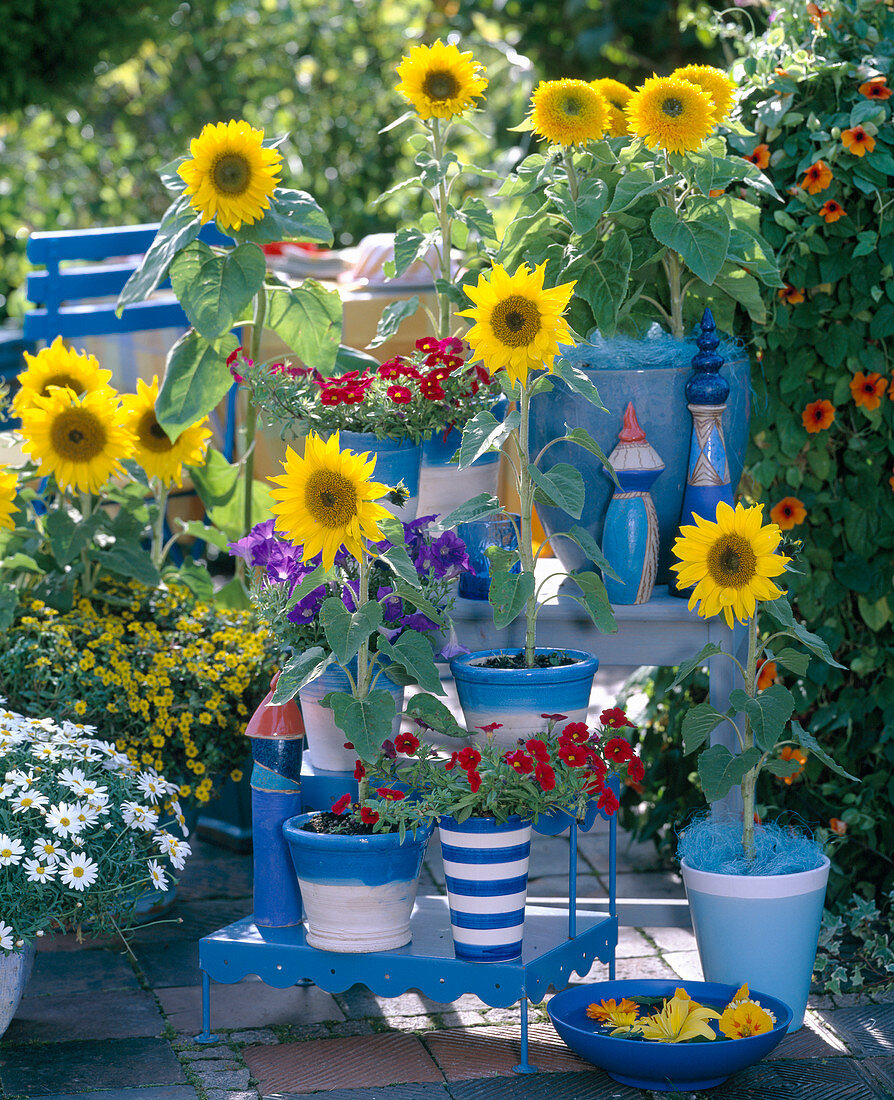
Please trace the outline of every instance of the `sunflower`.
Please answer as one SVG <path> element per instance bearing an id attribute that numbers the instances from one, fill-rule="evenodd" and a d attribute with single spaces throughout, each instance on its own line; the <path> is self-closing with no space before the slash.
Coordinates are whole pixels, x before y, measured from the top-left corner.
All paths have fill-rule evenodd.
<path id="1" fill-rule="evenodd" d="M 17 477 L 15 473 L 0 469 L 0 528 L 14 529 L 15 524 L 11 517 L 11 513 L 16 511 L 15 500 L 17 488 Z"/>
<path id="2" fill-rule="evenodd" d="M 150 478 L 154 476 L 166 485 L 182 485 L 182 466 L 200 466 L 204 464 L 208 440 L 212 433 L 206 417 L 187 428 L 173 442 L 160 426 L 156 418 L 155 409 L 159 388 L 158 379 L 155 375 L 150 385 L 140 378 L 137 383 L 137 394 L 122 396 L 126 424 L 136 437 L 134 458 Z"/>
<path id="3" fill-rule="evenodd" d="M 728 625 L 732 628 L 734 615 L 741 623 L 754 614 L 757 600 L 774 600 L 784 593 L 769 579 L 782 573 L 789 558 L 776 552 L 781 536 L 780 528 L 772 522 L 762 527 L 762 507 L 758 505 L 745 509 L 741 503 L 734 509 L 724 501 L 717 505 L 716 523 L 694 514 L 695 526 L 682 526 L 672 551 L 680 561 L 670 567 L 677 572 L 680 586 L 684 588 L 695 587 L 689 599 L 689 610 L 699 603 L 698 614 L 705 619 L 722 612 Z"/>
<path id="4" fill-rule="evenodd" d="M 278 150 L 263 147 L 264 131 L 252 129 L 248 122 L 231 120 L 227 123 L 206 124 L 198 138 L 191 139 L 190 147 L 191 157 L 178 167 L 178 173 L 186 183 L 191 206 L 201 214 L 202 225 L 214 217 L 223 229 L 239 230 L 243 224 L 250 225 L 263 217 L 277 184 L 282 158 Z"/>
<path id="5" fill-rule="evenodd" d="M 471 52 L 461 53 L 455 44 L 445 44 L 438 40 L 431 47 L 420 45 L 412 48 L 408 56 L 403 57 L 396 70 L 401 82 L 394 87 L 413 105 L 421 119 L 437 118 L 449 119 L 474 106 L 474 99 L 483 96 L 488 83 L 484 75 L 485 68 L 475 61 Z"/>
<path id="6" fill-rule="evenodd" d="M 95 357 L 65 346 L 61 336 L 57 336 L 51 345 L 42 349 L 35 355 L 23 352 L 28 366 L 18 377 L 19 389 L 12 402 L 13 410 L 17 416 L 21 417 L 23 410 L 33 405 L 36 397 L 49 395 L 51 387 L 66 387 L 78 395 L 86 393 L 103 391 L 109 396 L 115 394 L 109 384 L 112 377 L 111 371 L 101 370 Z"/>
<path id="7" fill-rule="evenodd" d="M 715 123 L 724 122 L 733 104 L 736 85 L 721 69 L 708 65 L 693 64 L 674 70 L 670 77 L 687 81 L 701 88 L 709 97 L 715 109 Z"/>
<path id="8" fill-rule="evenodd" d="M 79 398 L 66 389 L 59 388 L 46 397 L 37 397 L 31 407 L 22 412 L 23 449 L 39 463 L 41 476 L 53 475 L 59 487 L 97 493 L 111 476 L 123 473 L 122 460 L 132 455 L 135 441 L 133 435 L 123 422 L 123 414 L 116 399 L 103 392 L 88 393 Z"/>
<path id="9" fill-rule="evenodd" d="M 583 144 L 592 139 L 600 138 L 610 126 L 609 105 L 601 92 L 591 83 L 576 79 L 563 79 L 551 81 L 542 81 L 532 94 L 532 108 L 530 118 L 533 131 L 553 143 L 564 146 Z"/>
<path id="10" fill-rule="evenodd" d="M 377 524 L 391 515 L 386 508 L 374 502 L 389 492 L 389 486 L 371 480 L 375 469 L 375 459 L 370 459 L 368 452 L 360 454 L 340 450 L 339 433 L 335 432 L 327 441 L 311 432 L 307 437 L 303 459 L 288 447 L 283 474 L 270 479 L 281 487 L 271 492 L 277 502 L 272 509 L 278 529 L 295 544 L 303 546 L 303 559 L 305 563 L 322 551 L 324 568 L 332 568 L 336 552 L 343 546 L 359 561 L 363 550 L 363 540 L 379 541 L 384 537 Z"/>
<path id="11" fill-rule="evenodd" d="M 625 110 L 631 132 L 641 137 L 650 148 L 659 147 L 669 152 L 684 152 L 697 150 L 714 127 L 714 108 L 710 96 L 695 84 L 672 77 L 657 77 L 653 76 L 634 92 Z"/>
<path id="12" fill-rule="evenodd" d="M 475 307 L 457 313 L 474 319 L 475 324 L 464 337 L 492 375 L 504 367 L 513 385 L 518 382 L 525 387 L 530 370 L 545 369 L 550 372 L 560 344 L 573 342 L 567 323 L 562 315 L 569 301 L 576 282 L 566 283 L 551 289 L 543 288 L 545 262 L 531 272 L 524 262 L 511 277 L 500 264 L 494 266 L 489 280 L 480 273 L 477 286 L 463 288 Z"/>
<path id="13" fill-rule="evenodd" d="M 629 100 L 633 94 L 633 90 L 622 83 L 611 78 L 602 78 L 590 82 L 592 86 L 602 95 L 608 106 L 608 134 L 612 137 L 625 136 L 629 133 L 625 108 Z"/>

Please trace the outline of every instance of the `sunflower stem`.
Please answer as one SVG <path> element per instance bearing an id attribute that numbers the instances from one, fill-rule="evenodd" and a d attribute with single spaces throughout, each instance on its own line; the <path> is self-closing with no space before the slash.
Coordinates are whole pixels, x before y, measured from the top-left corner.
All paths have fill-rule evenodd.
<path id="1" fill-rule="evenodd" d="M 159 572 L 167 549 L 164 537 L 164 529 L 169 491 L 168 486 L 159 479 L 152 479 L 158 481 L 158 491 L 155 495 L 157 510 L 156 520 L 153 530 L 151 558 L 154 565 Z"/>
<path id="2" fill-rule="evenodd" d="M 245 535 L 252 529 L 253 496 L 252 489 L 254 470 L 254 443 L 257 421 L 257 410 L 249 396 L 246 409 L 245 429 L 243 443 L 244 469 L 244 484 L 245 490 L 243 516 L 243 529 Z M 251 336 L 249 357 L 254 362 L 259 362 L 261 346 L 265 323 L 267 303 L 266 288 L 262 286 L 255 297 L 254 320 Z M 243 575 L 245 563 L 237 558 L 237 567 L 241 563 Z"/>
<path id="3" fill-rule="evenodd" d="M 439 250 L 440 272 L 441 278 L 445 285 L 449 285 L 451 273 L 450 266 L 451 231 L 446 182 L 439 169 L 438 191 L 432 190 L 431 198 L 439 224 L 441 241 Z M 446 290 L 438 293 L 438 339 L 444 339 L 449 336 L 450 320 L 448 296 Z M 440 119 L 434 116 L 431 120 L 431 129 L 434 156 L 440 167 L 444 151 L 444 136 L 441 130 Z"/>
<path id="4" fill-rule="evenodd" d="M 532 526 L 532 517 L 534 497 L 534 484 L 530 474 L 529 463 L 529 410 L 530 398 L 525 384 L 520 381 L 520 399 L 519 403 L 520 423 L 518 431 L 519 464 L 516 473 L 517 487 L 520 504 L 520 523 L 519 554 L 522 572 L 530 574 L 533 580 L 535 567 L 533 551 Z M 535 661 L 535 639 L 537 604 L 534 585 L 526 601 L 525 618 L 525 666 L 533 669 Z"/>
<path id="5" fill-rule="evenodd" d="M 367 696 L 369 690 L 370 676 L 371 671 L 369 659 L 369 643 L 368 638 L 364 638 L 360 645 L 358 653 L 357 678 L 357 697 L 362 700 Z M 363 547 L 360 554 L 360 563 L 357 608 L 358 613 L 368 601 L 369 583 L 369 566 L 367 550 Z"/>
<path id="6" fill-rule="evenodd" d="M 566 170 L 570 194 L 573 203 L 577 203 L 579 192 L 579 184 L 577 172 L 574 164 L 572 148 L 568 146 L 563 146 L 563 157 Z"/>
<path id="7" fill-rule="evenodd" d="M 88 595 L 92 592 L 95 582 L 98 565 L 89 561 L 89 547 L 85 546 L 81 551 L 81 558 L 83 570 L 82 586 L 84 595 Z M 85 522 L 92 516 L 94 510 L 92 497 L 90 493 L 85 491 L 80 493 L 81 513 Z M 64 494 L 59 506 L 64 507 L 65 499 Z"/>
<path id="8" fill-rule="evenodd" d="M 752 861 L 755 857 L 754 824 L 756 782 L 760 765 L 750 770 L 743 778 L 741 786 L 743 802 L 743 847 L 746 857 Z M 757 635 L 757 611 L 749 618 L 748 629 L 748 652 L 745 683 L 745 691 L 752 700 L 756 693 Z M 754 746 L 754 735 L 749 716 L 746 711 L 742 739 L 744 751 Z"/>

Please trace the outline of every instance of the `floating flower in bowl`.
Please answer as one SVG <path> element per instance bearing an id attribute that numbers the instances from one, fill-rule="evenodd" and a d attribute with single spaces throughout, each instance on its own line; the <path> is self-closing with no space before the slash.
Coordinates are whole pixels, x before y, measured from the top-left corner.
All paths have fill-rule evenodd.
<path id="1" fill-rule="evenodd" d="M 639 1088 L 661 1091 L 706 1089 L 720 1084 L 731 1075 L 757 1062 L 779 1045 L 791 1020 L 791 1011 L 782 1001 L 747 988 L 704 982 L 687 982 L 685 988 L 669 980 L 640 981 L 634 979 L 573 986 L 552 998 L 547 1009 L 557 1033 L 576 1054 L 607 1072 L 615 1081 Z"/>

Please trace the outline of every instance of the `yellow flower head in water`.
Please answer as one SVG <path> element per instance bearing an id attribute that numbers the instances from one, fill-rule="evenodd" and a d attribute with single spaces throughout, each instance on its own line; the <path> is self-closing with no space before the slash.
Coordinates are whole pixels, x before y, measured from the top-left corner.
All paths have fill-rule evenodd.
<path id="1" fill-rule="evenodd" d="M 707 1021 L 720 1019 L 720 1014 L 714 1010 L 701 1005 L 693 1001 L 683 988 L 678 988 L 675 992 L 674 997 L 667 1001 L 661 1011 L 638 1021 L 637 1026 L 642 1033 L 644 1039 L 671 1043 L 684 1042 L 697 1037 L 713 1040 L 717 1035 Z"/>
<path id="2" fill-rule="evenodd" d="M 11 517 L 11 513 L 16 511 L 15 500 L 17 488 L 17 477 L 15 473 L 0 468 L 0 528 L 14 529 L 15 524 Z"/>
<path id="3" fill-rule="evenodd" d="M 757 1002 L 751 999 L 747 982 L 737 992 L 720 1017 L 719 1027 L 722 1034 L 731 1039 L 738 1039 L 766 1033 L 772 1031 L 776 1024 L 775 1015 L 764 1008 Z"/>
<path id="4" fill-rule="evenodd" d="M 542 81 L 533 92 L 530 120 L 533 131 L 553 143 L 563 146 L 581 144 L 602 137 L 610 123 L 608 103 L 601 92 L 591 82 L 575 79 Z"/>
<path id="5" fill-rule="evenodd" d="M 776 551 L 782 535 L 776 523 L 762 524 L 762 508 L 759 504 L 746 509 L 740 502 L 734 509 L 724 502 L 717 505 L 716 523 L 695 515 L 695 526 L 682 526 L 672 551 L 680 561 L 670 567 L 678 573 L 678 582 L 683 589 L 695 586 L 689 600 L 690 610 L 698 603 L 698 615 L 707 618 L 722 612 L 728 625 L 732 626 L 734 617 L 742 622 L 754 614 L 757 600 L 773 600 L 784 594 L 770 578 L 781 575 L 790 558 Z"/>
<path id="6" fill-rule="evenodd" d="M 150 478 L 154 476 L 166 485 L 182 485 L 182 466 L 200 466 L 204 464 L 207 445 L 212 433 L 207 417 L 188 427 L 173 442 L 159 425 L 155 412 L 155 405 L 158 397 L 159 383 L 156 375 L 150 385 L 140 378 L 137 383 L 137 394 L 122 396 L 126 424 L 137 438 L 133 457 Z"/>
<path id="7" fill-rule="evenodd" d="M 630 131 L 643 139 L 650 148 L 660 148 L 672 153 L 680 153 L 697 150 L 715 126 L 715 109 L 709 95 L 695 84 L 673 77 L 651 77 L 634 92 L 627 105 L 626 110 Z"/>
<path id="8" fill-rule="evenodd" d="M 384 537 L 377 524 L 390 515 L 386 508 L 374 502 L 389 492 L 389 486 L 371 480 L 375 469 L 375 459 L 370 459 L 368 452 L 360 454 L 340 450 L 338 431 L 326 441 L 312 432 L 307 438 L 303 458 L 288 447 L 283 474 L 270 479 L 280 487 L 271 492 L 276 501 L 272 509 L 276 522 L 276 528 L 297 545 L 303 546 L 303 561 L 308 561 L 321 551 L 324 568 L 331 568 L 336 553 L 343 546 L 359 561 L 364 548 L 364 540 L 379 541 Z"/>
<path id="9" fill-rule="evenodd" d="M 190 205 L 201 214 L 202 224 L 215 218 L 223 229 L 239 231 L 243 224 L 250 225 L 263 217 L 278 182 L 282 156 L 277 150 L 263 146 L 264 131 L 251 128 L 248 122 L 232 120 L 227 123 L 206 124 L 198 138 L 191 139 L 190 147 L 191 157 L 179 166 L 178 173 L 187 184 L 185 193 L 190 196 Z"/>
<path id="10" fill-rule="evenodd" d="M 35 355 L 25 352 L 24 357 L 28 365 L 18 376 L 19 389 L 12 401 L 12 408 L 17 416 L 21 417 L 23 410 L 33 405 L 36 397 L 49 395 L 52 387 L 66 387 L 77 395 L 92 392 L 105 392 L 108 396 L 114 393 L 109 384 L 112 377 L 111 371 L 101 370 L 95 357 L 65 346 L 61 336 L 57 336 L 51 345 L 42 349 Z"/>
<path id="11" fill-rule="evenodd" d="M 125 473 L 121 462 L 133 454 L 134 436 L 124 423 L 117 399 L 102 392 L 88 393 L 79 398 L 66 388 L 56 388 L 46 397 L 37 397 L 33 406 L 23 411 L 22 418 L 23 449 L 38 462 L 40 476 L 53 476 L 61 489 L 71 488 L 96 494 L 110 477 Z"/>
<path id="12" fill-rule="evenodd" d="M 613 999 L 605 999 L 600 1002 L 588 1005 L 586 1012 L 589 1018 L 593 1019 L 618 1028 L 627 1028 L 636 1021 L 639 1013 L 639 1007 L 634 1001 L 624 998 L 617 1002 Z"/>
<path id="13" fill-rule="evenodd" d="M 608 135 L 612 137 L 624 136 L 629 133 L 628 123 L 625 111 L 626 106 L 633 94 L 633 90 L 622 83 L 611 78 L 601 78 L 591 82 L 592 86 L 602 95 L 608 106 Z"/>
<path id="14" fill-rule="evenodd" d="M 722 122 L 726 119 L 734 102 L 736 85 L 720 68 L 707 65 L 692 64 L 675 70 L 671 75 L 674 78 L 687 81 L 698 86 L 709 96 L 715 109 L 715 124 Z"/>
<path id="15" fill-rule="evenodd" d="M 412 48 L 407 56 L 403 57 L 396 70 L 401 81 L 395 87 L 412 105 L 422 119 L 436 118 L 449 119 L 474 106 L 474 99 L 483 96 L 488 83 L 484 75 L 485 68 L 475 61 L 471 52 L 461 53 L 456 45 L 443 43 L 438 39 L 431 47 L 420 45 Z"/>
<path id="16" fill-rule="evenodd" d="M 550 289 L 543 288 L 545 262 L 532 271 L 523 263 L 511 277 L 500 264 L 494 266 L 488 279 L 482 272 L 476 287 L 466 287 L 465 292 L 476 305 L 457 314 L 472 318 L 475 323 L 464 337 L 492 375 L 504 367 L 511 381 L 526 386 L 530 370 L 551 370 L 561 344 L 572 344 L 571 332 L 563 316 L 574 289 L 575 281 Z"/>

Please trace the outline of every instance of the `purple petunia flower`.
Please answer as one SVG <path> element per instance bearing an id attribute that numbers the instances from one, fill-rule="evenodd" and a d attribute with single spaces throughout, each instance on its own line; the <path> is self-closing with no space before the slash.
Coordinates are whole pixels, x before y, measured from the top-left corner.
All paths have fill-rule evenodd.
<path id="1" fill-rule="evenodd" d="M 287 618 L 290 622 L 300 625 L 305 625 L 314 621 L 327 594 L 327 590 L 324 585 L 315 589 L 296 603 L 287 614 Z"/>
<path id="2" fill-rule="evenodd" d="M 405 629 L 423 632 L 439 629 L 439 625 L 420 612 L 416 612 L 403 619 L 402 624 Z"/>
<path id="3" fill-rule="evenodd" d="M 422 569 L 430 569 L 437 579 L 450 579 L 462 573 L 471 571 L 470 564 L 464 541 L 451 531 L 447 531 L 442 534 L 430 545 L 425 545 L 420 549 L 418 567 Z"/>
<path id="4" fill-rule="evenodd" d="M 392 595 L 393 591 L 392 587 L 382 586 L 377 589 L 376 598 L 382 607 L 383 617 L 384 622 L 395 622 L 400 621 L 403 614 L 403 603 L 402 598 Z"/>

